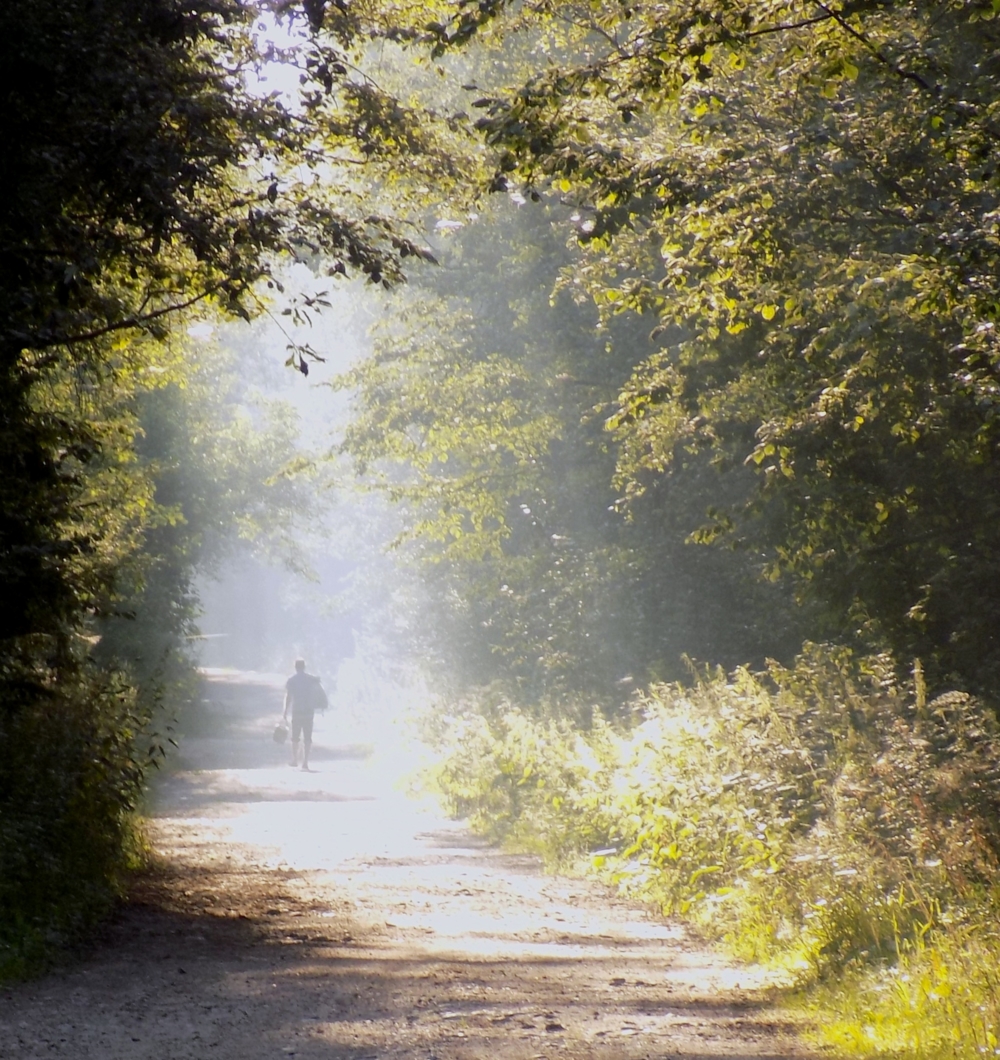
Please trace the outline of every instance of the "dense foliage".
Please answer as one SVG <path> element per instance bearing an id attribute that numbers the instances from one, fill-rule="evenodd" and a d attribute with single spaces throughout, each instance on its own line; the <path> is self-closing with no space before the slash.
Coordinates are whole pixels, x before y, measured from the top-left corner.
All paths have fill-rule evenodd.
<path id="1" fill-rule="evenodd" d="M 968 1000 L 940 1019 L 943 1040 L 966 1017 L 975 1048 L 996 1048 L 997 991 L 980 971 L 995 949 L 995 932 L 970 946 L 974 926 L 995 922 L 999 742 L 992 712 L 1000 670 L 998 402 L 1000 23 L 988 0 L 844 0 L 456 3 L 193 0 L 42 0 L 21 6 L 0 43 L 0 85 L 8 135 L 0 171 L 6 198 L 0 221 L 0 537 L 0 962 L 16 968 L 106 907 L 135 848 L 129 824 L 157 738 L 156 704 L 182 692 L 196 605 L 192 582 L 238 539 L 275 538 L 303 507 L 302 491 L 280 471 L 294 457 L 294 428 L 280 412 L 255 411 L 232 361 L 179 337 L 198 314 L 308 322 L 344 275 L 393 288 L 407 261 L 442 261 L 392 302 L 370 360 L 342 380 L 357 396 L 342 452 L 398 505 L 407 524 L 399 543 L 423 572 L 423 599 L 404 617 L 437 680 L 470 694 L 470 709 L 440 727 L 440 788 L 484 829 L 564 860 L 595 849 L 620 883 L 729 933 L 741 951 L 826 971 L 899 957 L 919 985 L 886 988 L 913 1009 L 939 1001 L 961 967 Z M 299 89 L 263 94 L 275 62 L 297 71 Z M 321 352 L 291 340 L 282 357 L 305 375 Z M 295 294 L 283 288 L 289 264 L 308 265 L 316 284 Z M 261 55 L 259 33 L 283 17 L 288 43 Z M 731 680 L 696 670 L 682 688 L 686 655 L 728 668 Z M 847 646 L 794 658 L 808 637 Z M 423 60 L 402 70 L 406 46 Z"/>
<path id="2" fill-rule="evenodd" d="M 996 878 L 1000 848 L 1000 733 L 993 711 L 963 693 L 927 700 L 921 673 L 908 688 L 897 684 L 890 661 L 811 646 L 790 668 L 772 664 L 766 673 L 700 673 L 691 686 L 655 686 L 634 701 L 635 718 L 582 731 L 564 721 L 533 719 L 505 701 L 427 719 L 429 738 L 443 756 L 429 778 L 454 809 L 487 835 L 539 853 L 553 866 L 588 866 L 625 891 L 685 915 L 713 937 L 725 937 L 738 955 L 779 963 L 794 980 L 861 981 L 864 992 L 826 999 L 838 1015 L 833 1036 L 853 1050 L 924 1056 L 975 1056 L 997 1031 L 1000 1009 L 996 978 Z"/>
<path id="3" fill-rule="evenodd" d="M 403 510 L 408 524 L 399 545 L 423 567 L 426 588 L 420 646 L 425 658 L 466 687 L 501 684 L 524 705 L 536 707 L 540 700 L 617 703 L 627 699 L 635 682 L 683 676 L 685 653 L 731 665 L 793 655 L 801 644 L 804 613 L 795 614 L 787 592 L 761 580 L 745 555 L 687 546 L 685 539 L 703 523 L 707 505 L 721 493 L 737 497 L 751 486 L 751 475 L 740 467 L 723 476 L 699 453 L 677 468 L 667 489 L 636 504 L 630 520 L 616 509 L 615 464 L 603 420 L 637 360 L 649 349 L 648 328 L 635 317 L 618 316 L 602 327 L 594 307 L 550 290 L 561 269 L 572 267 L 579 255 L 566 243 L 574 228 L 571 211 L 555 203 L 545 208 L 503 203 L 462 226 L 453 221 L 439 251 L 441 267 L 416 277 L 392 299 L 392 311 L 375 331 L 375 353 L 340 382 L 355 393 L 356 413 L 341 445 L 368 481 L 379 485 Z M 764 626 L 749 617 L 766 612 L 770 621 Z"/>
<path id="4" fill-rule="evenodd" d="M 997 23 L 991 2 L 814 2 L 583 4 L 547 0 L 523 5 L 503 23 L 545 36 L 544 61 L 523 69 L 513 89 L 480 84 L 480 129 L 496 152 L 495 188 L 517 188 L 528 198 L 557 196 L 578 206 L 578 239 L 589 251 L 564 282 L 588 293 L 607 315 L 643 313 L 657 329 L 657 348 L 639 357 L 608 421 L 617 449 L 617 483 L 626 503 L 663 487 L 682 453 L 707 451 L 723 464 L 747 464 L 757 471 L 757 490 L 734 503 L 723 496 L 700 536 L 765 553 L 765 576 L 789 579 L 799 596 L 820 603 L 830 636 L 888 646 L 902 658 L 924 657 L 932 682 L 952 680 L 991 692 L 997 677 L 997 305 Z"/>
<path id="5" fill-rule="evenodd" d="M 438 788 L 484 832 L 564 862 L 590 850 L 619 883 L 729 935 L 737 950 L 823 976 L 845 971 L 862 988 L 834 998 L 842 1019 L 822 1018 L 843 1048 L 894 1055 L 974 1056 L 997 1050 L 997 681 L 1000 676 L 998 377 L 998 8 L 994 2 L 658 0 L 616 4 L 502 1 L 466 6 L 432 28 L 439 57 L 478 42 L 468 96 L 494 167 L 489 187 L 520 206 L 469 219 L 442 260 L 454 273 L 424 287 L 434 299 L 384 338 L 374 360 L 349 380 L 360 388 L 359 416 L 345 446 L 404 505 L 431 590 L 427 626 L 444 631 L 433 664 L 464 667 L 466 705 L 430 722 Z M 656 678 L 676 674 L 682 650 L 711 662 L 774 653 L 764 670 L 657 687 Z M 651 689 L 632 714 L 590 711 L 615 702 L 630 676 Z M 850 646 L 793 660 L 789 644 L 806 635 Z"/>
<path id="6" fill-rule="evenodd" d="M 241 538 L 267 546 L 290 528 L 299 511 L 308 512 L 302 486 L 278 474 L 297 454 L 294 432 L 281 408 L 256 407 L 245 385 L 234 384 L 232 358 L 207 345 L 138 342 L 105 386 L 81 388 L 72 372 L 52 370 L 31 394 L 41 407 L 72 422 L 81 417 L 101 448 L 80 472 L 77 497 L 62 533 L 92 544 L 78 562 L 84 573 L 98 567 L 101 582 L 92 599 L 95 612 L 60 644 L 55 635 L 20 638 L 8 645 L 4 712 L 0 720 L 2 901 L 5 913 L 0 930 L 0 967 L 10 971 L 28 966 L 55 942 L 107 908 L 125 870 L 140 853 L 132 815 L 140 798 L 144 773 L 164 755 L 174 718 L 192 692 L 193 664 L 188 647 L 197 612 L 192 579 L 230 551 Z"/>
<path id="7" fill-rule="evenodd" d="M 355 273 L 378 285 L 400 278 L 400 261 L 426 252 L 363 199 L 358 181 L 321 182 L 319 173 L 428 146 L 421 180 L 435 167 L 428 123 L 419 142 L 397 134 L 417 124 L 406 108 L 389 106 L 372 86 L 348 84 L 346 51 L 381 30 L 353 18 L 332 16 L 328 39 L 310 36 L 323 5 L 291 17 L 302 93 L 291 101 L 262 93 L 254 81 L 262 68 L 254 28 L 269 8 L 230 0 L 46 0 L 20 6 L 0 42 L 0 83 L 6 135 L 0 174 L 5 194 L 0 230 L 0 574 L 5 604 L 0 622 L 0 961 L 14 967 L 106 906 L 129 859 L 129 824 L 149 755 L 161 747 L 149 730 L 153 703 L 190 668 L 181 649 L 195 613 L 191 579 L 226 539 L 287 515 L 291 488 L 274 474 L 292 455 L 288 426 L 212 416 L 212 392 L 227 387 L 175 337 L 199 311 L 247 318 L 266 309 L 300 319 L 324 300 L 321 289 L 284 297 L 279 273 L 285 262 L 304 261 L 334 277 Z M 292 344 L 288 361 L 305 374 L 316 351 Z"/>

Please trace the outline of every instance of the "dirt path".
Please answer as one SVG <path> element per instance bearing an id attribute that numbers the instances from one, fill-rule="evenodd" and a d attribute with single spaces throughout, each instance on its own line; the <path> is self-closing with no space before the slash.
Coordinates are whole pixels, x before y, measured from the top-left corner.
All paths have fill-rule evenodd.
<path id="1" fill-rule="evenodd" d="M 803 1053 L 767 1010 L 761 978 L 694 947 L 681 931 L 613 900 L 597 884 L 544 876 L 533 859 L 508 856 L 484 847 L 459 826 L 403 800 L 358 747 L 338 745 L 335 718 L 319 723 L 312 774 L 291 770 L 269 736 L 281 690 L 273 680 L 210 681 L 217 732 L 187 739 L 182 749 L 184 769 L 164 783 L 152 832 L 158 860 L 156 869 L 140 882 L 133 901 L 83 958 L 46 979 L 0 992 L 0 1056 L 7 1060 L 60 1056 L 81 1060 L 259 1060 L 291 1056 L 335 1060 L 584 1060 L 748 1057 L 792 1060 Z"/>

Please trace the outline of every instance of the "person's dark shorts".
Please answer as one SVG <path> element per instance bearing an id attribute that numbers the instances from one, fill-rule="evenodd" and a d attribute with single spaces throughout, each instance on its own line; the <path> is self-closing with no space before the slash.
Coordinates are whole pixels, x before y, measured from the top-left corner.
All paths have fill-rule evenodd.
<path id="1" fill-rule="evenodd" d="M 292 741 L 297 742 L 303 736 L 305 743 L 311 743 L 314 719 L 314 711 L 303 711 L 297 712 L 293 709 L 291 717 L 291 729 Z"/>

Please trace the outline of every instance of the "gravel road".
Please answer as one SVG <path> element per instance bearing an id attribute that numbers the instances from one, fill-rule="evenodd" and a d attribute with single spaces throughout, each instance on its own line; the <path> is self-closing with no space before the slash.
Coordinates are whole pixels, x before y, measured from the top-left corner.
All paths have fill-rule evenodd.
<path id="1" fill-rule="evenodd" d="M 318 721 L 312 773 L 293 770 L 270 736 L 282 695 L 279 677 L 215 673 L 206 682 L 207 724 L 183 742 L 178 769 L 160 784 L 150 832 L 155 851 L 154 866 L 136 884 L 132 900 L 84 953 L 41 980 L 0 990 L 0 1057 L 7 1060 L 63 1056 L 75 1060 L 269 1060 L 293 1056 L 318 1060 L 679 1060 L 690 1057 L 800 1060 L 806 1052 L 767 1004 L 768 983 L 759 971 L 735 966 L 692 942 L 678 925 L 662 923 L 592 882 L 546 876 L 534 859 L 490 850 L 461 827 L 392 790 L 392 769 L 377 755 L 339 740 L 335 712 Z"/>

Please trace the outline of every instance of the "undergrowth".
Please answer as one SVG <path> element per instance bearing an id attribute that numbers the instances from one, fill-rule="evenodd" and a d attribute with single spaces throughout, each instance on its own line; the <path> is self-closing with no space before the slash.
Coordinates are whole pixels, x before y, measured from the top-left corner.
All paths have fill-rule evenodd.
<path id="1" fill-rule="evenodd" d="M 810 645 L 790 669 L 773 663 L 765 673 L 701 671 L 691 687 L 661 685 L 636 698 L 630 718 L 596 719 L 586 731 L 563 719 L 537 719 L 502 703 L 481 703 L 427 724 L 427 737 L 441 755 L 427 778 L 456 815 L 467 817 L 478 832 L 543 857 L 552 868 L 583 864 L 630 894 L 653 902 L 665 913 L 682 914 L 704 934 L 724 941 L 737 956 L 783 968 L 823 1006 L 824 1038 L 842 1049 L 879 1055 L 961 1058 L 995 1052 L 1000 1032 L 998 863 L 1000 859 L 1000 735 L 994 714 L 967 694 L 950 692 L 927 703 L 918 666 L 914 682 L 900 683 L 886 657 L 854 658 L 849 651 Z"/>
<path id="2" fill-rule="evenodd" d="M 86 667 L 68 668 L 56 678 L 33 670 L 22 675 L 10 671 L 0 674 L 0 684 L 7 696 L 0 714 L 0 981 L 28 976 L 43 970 L 64 947 L 82 937 L 120 898 L 128 873 L 143 861 L 144 849 L 137 813 L 143 778 L 151 758 L 137 744 L 149 721 L 136 716 L 135 690 L 119 679 Z"/>

